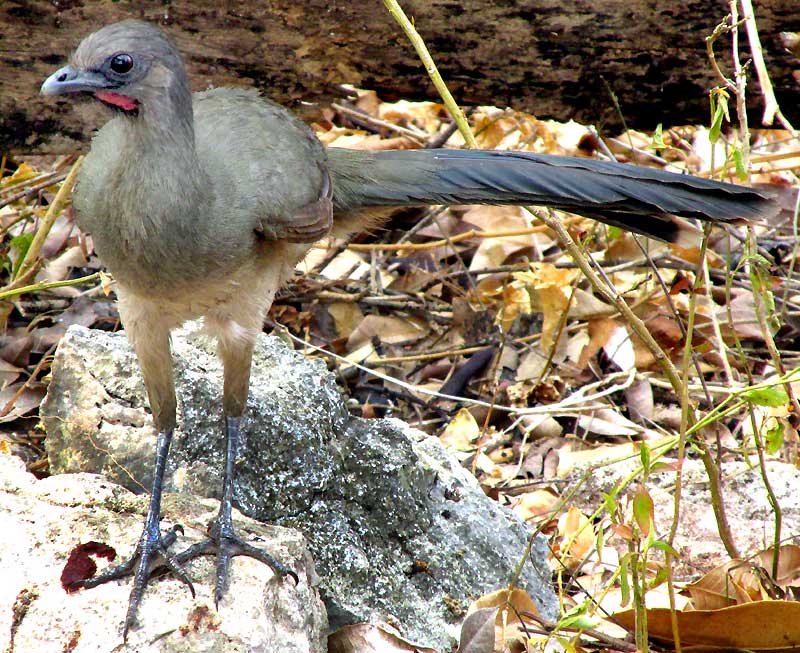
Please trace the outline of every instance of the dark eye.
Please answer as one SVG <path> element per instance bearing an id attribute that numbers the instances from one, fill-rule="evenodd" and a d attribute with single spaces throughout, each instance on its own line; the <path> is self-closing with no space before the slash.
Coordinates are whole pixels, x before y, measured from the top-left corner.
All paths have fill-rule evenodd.
<path id="1" fill-rule="evenodd" d="M 110 61 L 109 66 L 113 72 L 121 75 L 130 72 L 133 67 L 133 59 L 129 54 L 121 53 L 113 56 Z"/>

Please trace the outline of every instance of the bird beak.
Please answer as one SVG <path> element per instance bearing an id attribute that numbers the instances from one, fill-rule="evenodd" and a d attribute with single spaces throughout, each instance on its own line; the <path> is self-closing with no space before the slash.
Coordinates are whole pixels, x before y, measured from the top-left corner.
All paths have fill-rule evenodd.
<path id="1" fill-rule="evenodd" d="M 69 65 L 58 70 L 46 79 L 39 90 L 42 95 L 59 95 L 72 93 L 85 92 L 93 93 L 108 87 L 108 81 L 98 73 L 89 71 L 77 70 Z"/>

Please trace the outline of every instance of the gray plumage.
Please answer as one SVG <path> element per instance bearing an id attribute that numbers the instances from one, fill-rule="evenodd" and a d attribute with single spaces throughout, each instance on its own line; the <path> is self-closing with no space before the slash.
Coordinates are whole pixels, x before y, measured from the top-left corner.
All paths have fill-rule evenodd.
<path id="1" fill-rule="evenodd" d="M 393 152 L 366 152 L 323 148 L 311 130 L 288 111 L 248 90 L 218 89 L 192 95 L 178 51 L 158 28 L 142 21 L 129 20 L 105 27 L 83 40 L 68 65 L 47 78 L 41 89 L 47 95 L 84 94 L 108 105 L 116 114 L 97 134 L 78 178 L 74 199 L 78 223 L 94 237 L 96 248 L 116 279 L 121 318 L 139 361 L 159 437 L 150 508 L 133 558 L 80 585 L 88 588 L 132 572 L 135 576 L 123 632 L 132 625 L 152 567 L 159 560 L 191 587 L 181 564 L 200 554 L 217 554 L 216 600 L 225 592 L 230 558 L 244 554 L 268 563 L 279 576 L 297 576 L 280 563 L 236 536 L 230 517 L 240 420 L 246 404 L 253 344 L 276 291 L 314 241 L 328 234 L 371 224 L 386 207 L 436 203 L 538 204 L 569 210 L 664 240 L 675 240 L 682 230 L 674 215 L 722 222 L 752 218 L 773 210 L 767 197 L 750 189 L 652 170 L 589 160 L 512 152 L 432 150 Z M 160 534 L 159 515 L 163 472 L 176 419 L 176 402 L 169 342 L 169 330 L 195 317 L 205 317 L 206 328 L 216 337 L 224 368 L 223 408 L 227 438 L 226 463 L 220 513 L 207 539 L 176 556 L 168 552 L 176 531 Z"/>
<path id="2" fill-rule="evenodd" d="M 540 205 L 577 213 L 644 235 L 666 241 L 677 240 L 682 225 L 673 216 L 721 222 L 733 222 L 763 217 L 773 210 L 767 197 L 748 188 L 654 169 L 579 158 L 509 151 L 461 150 L 420 150 L 365 152 L 331 148 L 328 152 L 329 164 L 334 181 L 334 208 L 341 214 L 363 206 L 470 203 Z"/>

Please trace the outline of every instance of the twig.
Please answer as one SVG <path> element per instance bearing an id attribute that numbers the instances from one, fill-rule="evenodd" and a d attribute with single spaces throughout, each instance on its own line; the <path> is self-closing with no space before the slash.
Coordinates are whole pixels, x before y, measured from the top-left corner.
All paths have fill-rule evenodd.
<path id="1" fill-rule="evenodd" d="M 384 0 L 385 6 L 404 31 L 411 42 L 444 102 L 446 108 L 455 122 L 468 147 L 472 149 L 477 149 L 477 144 L 464 115 L 447 88 L 421 37 L 396 0 Z"/>
<path id="2" fill-rule="evenodd" d="M 352 119 L 362 122 L 375 127 L 390 130 L 412 139 L 419 144 L 422 145 L 426 143 L 428 134 L 397 125 L 388 121 L 373 117 L 361 110 L 338 103 L 332 103 L 331 107 L 341 113 Z"/>
<path id="3" fill-rule="evenodd" d="M 32 270 L 51 228 L 70 194 L 79 170 L 83 160 L 83 155 L 77 159 L 55 197 L 39 227 L 15 275 L 15 280 L 25 275 Z"/>
<path id="4" fill-rule="evenodd" d="M 510 406 L 494 406 L 488 402 L 465 397 L 448 395 L 431 390 L 426 387 L 413 384 L 380 372 L 304 340 L 286 330 L 283 334 L 305 348 L 313 350 L 388 382 L 393 383 L 410 391 L 441 399 L 486 407 L 492 406 L 493 410 L 520 415 L 542 415 L 561 414 L 566 410 L 572 412 L 588 412 L 600 408 L 598 404 L 592 403 L 612 394 L 622 391 L 629 387 L 635 378 L 633 371 L 610 376 L 596 383 L 583 386 L 561 401 L 545 405 L 528 408 L 521 408 Z M 587 397 L 587 392 L 607 383 L 610 379 L 624 377 L 623 383 L 616 383 Z"/>
<path id="5" fill-rule="evenodd" d="M 12 203 L 25 198 L 59 182 L 67 176 L 67 173 L 57 171 L 41 176 L 34 185 L 28 186 L 19 192 L 11 196 L 5 198 L 0 201 L 0 209 Z M 24 185 L 30 184 L 32 180 L 29 180 L 3 190 L 2 192 L 5 193 Z"/>
<path id="6" fill-rule="evenodd" d="M 18 295 L 56 288 L 80 285 L 101 278 L 101 273 L 97 272 L 90 275 L 78 278 L 52 282 L 44 282 L 0 291 L 0 300 L 5 300 Z"/>
<path id="7" fill-rule="evenodd" d="M 743 20 L 745 25 L 753 63 L 756 70 L 765 104 L 762 120 L 762 125 L 772 126 L 775 116 L 783 126 L 795 136 L 798 136 L 796 131 L 782 113 L 774 93 L 773 87 L 764 61 L 763 54 L 755 18 L 755 14 L 751 0 L 739 0 L 745 15 Z"/>

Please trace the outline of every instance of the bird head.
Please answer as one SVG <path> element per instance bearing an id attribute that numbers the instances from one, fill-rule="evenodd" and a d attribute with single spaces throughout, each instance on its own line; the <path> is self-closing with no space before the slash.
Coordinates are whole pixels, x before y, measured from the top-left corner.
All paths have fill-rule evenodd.
<path id="1" fill-rule="evenodd" d="M 42 95 L 87 94 L 119 113 L 132 117 L 167 103 L 191 102 L 187 78 L 178 52 L 163 32 L 147 22 L 136 20 L 126 20 L 105 27 L 86 37 L 72 56 L 68 65 L 58 70 L 45 80 L 41 88 Z"/>

